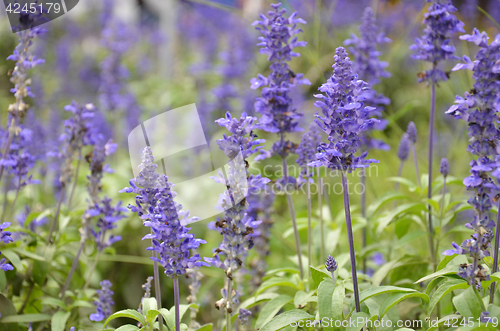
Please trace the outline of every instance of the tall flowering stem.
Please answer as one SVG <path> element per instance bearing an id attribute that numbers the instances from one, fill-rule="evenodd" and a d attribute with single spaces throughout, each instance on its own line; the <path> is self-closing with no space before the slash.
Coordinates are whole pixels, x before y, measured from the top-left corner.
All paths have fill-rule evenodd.
<path id="1" fill-rule="evenodd" d="M 353 33 L 352 37 L 344 42 L 345 45 L 350 45 L 349 49 L 354 58 L 353 67 L 359 78 L 367 82 L 371 88 L 380 83 L 381 79 L 390 77 L 392 75 L 386 70 L 388 63 L 379 59 L 381 53 L 378 49 L 379 45 L 392 42 L 383 32 L 380 32 L 375 19 L 373 10 L 370 6 L 364 10 L 362 20 L 364 21 L 360 27 L 360 38 Z M 372 89 L 368 99 L 365 100 L 365 104 L 374 108 L 372 116 L 380 119 L 385 105 L 390 104 L 390 99 Z M 362 142 L 361 151 L 367 151 L 371 149 L 390 150 L 390 146 L 381 140 L 371 137 L 371 130 L 361 133 L 361 140 Z M 363 217 L 366 217 L 366 189 L 364 189 L 361 196 L 361 212 Z M 388 120 L 380 120 L 373 129 L 377 131 L 384 130 L 388 123 Z M 367 243 L 367 230 L 364 226 L 362 241 L 364 249 Z M 366 184 L 366 175 L 363 171 L 361 179 L 364 188 Z M 363 263 L 363 272 L 366 272 L 366 261 L 364 258 Z"/>
<path id="2" fill-rule="evenodd" d="M 329 143 L 320 143 L 316 156 L 317 160 L 310 163 L 310 166 L 323 166 L 333 170 L 341 171 L 345 214 L 349 245 L 356 311 L 360 312 L 360 308 L 355 251 L 350 211 L 349 196 L 346 174 L 358 168 L 365 168 L 378 160 L 366 159 L 368 152 L 364 151 L 359 157 L 355 155 L 361 144 L 360 133 L 370 129 L 379 121 L 370 117 L 373 107 L 363 105 L 366 96 L 371 92 L 367 83 L 358 79 L 357 74 L 353 71 L 351 62 L 346 51 L 343 47 L 338 47 L 334 56 L 333 75 L 318 90 L 323 93 L 314 95 L 321 100 L 315 101 L 315 106 L 322 109 L 321 115 L 317 112 L 315 121 L 328 136 Z"/>
<path id="3" fill-rule="evenodd" d="M 298 185 L 303 185 L 304 181 L 306 183 L 307 199 L 308 225 L 308 266 L 312 265 L 312 254 L 311 250 L 312 238 L 312 229 L 311 194 L 310 185 L 313 181 L 314 169 L 311 169 L 307 164 L 315 160 L 315 153 L 319 144 L 321 141 L 320 131 L 318 127 L 315 123 L 311 123 L 308 132 L 303 135 L 297 150 L 298 157 L 296 161 L 301 170 L 300 175 L 297 181 Z M 324 249 L 323 228 L 321 223 L 320 231 L 321 235 L 321 255 L 324 254 Z M 318 191 L 318 196 L 321 197 L 322 193 L 321 187 Z M 321 204 L 319 204 L 319 208 L 321 209 Z M 320 176 L 318 175 L 318 181 Z M 309 266 L 307 269 L 310 270 Z"/>
<path id="4" fill-rule="evenodd" d="M 125 188 L 119 192 L 136 193 L 136 206 L 129 205 L 129 209 L 138 214 L 146 227 L 150 227 L 150 234 L 144 236 L 143 240 L 151 239 L 151 246 L 147 249 L 153 252 L 152 260 L 155 266 L 155 291 L 158 307 L 161 308 L 160 286 L 158 268 L 158 263 L 162 265 L 165 274 L 172 279 L 177 289 L 174 299 L 176 299 L 176 325 L 179 325 L 178 277 L 185 274 L 188 269 L 205 265 L 198 253 L 193 253 L 206 241 L 195 238 L 186 225 L 199 219 L 195 217 L 191 217 L 188 211 L 183 211 L 182 206 L 174 201 L 176 194 L 172 189 L 173 185 L 168 180 L 167 176 L 156 173 L 157 166 L 154 162 L 154 157 L 150 146 L 144 148 L 142 162 L 139 166 L 140 172 L 137 178 L 130 180 L 130 187 Z M 160 331 L 163 327 L 163 323 L 160 317 Z"/>
<path id="5" fill-rule="evenodd" d="M 280 3 L 271 5 L 273 10 L 268 12 L 268 16 L 261 14 L 259 19 L 252 24 L 263 34 L 259 39 L 260 53 L 267 54 L 271 72 L 267 78 L 260 74 L 251 80 L 251 88 L 256 89 L 262 87 L 262 93 L 255 103 L 255 110 L 262 115 L 260 119 L 261 129 L 273 133 L 277 133 L 279 138 L 273 145 L 270 151 L 263 151 L 255 160 L 261 160 L 276 155 L 281 156 L 284 175 L 282 182 L 287 198 L 288 205 L 294 231 L 294 237 L 301 278 L 303 278 L 303 271 L 301 250 L 292 197 L 287 192 L 288 186 L 294 186 L 288 175 L 287 166 L 287 156 L 295 151 L 296 145 L 292 142 L 285 139 L 285 134 L 303 130 L 298 125 L 298 119 L 303 115 L 294 108 L 290 93 L 294 86 L 302 84 L 310 85 L 309 81 L 303 78 L 303 74 L 296 74 L 290 69 L 288 62 L 294 57 L 299 57 L 299 53 L 292 51 L 296 47 L 301 47 L 307 44 L 303 41 L 298 41 L 296 35 L 303 31 L 297 28 L 298 23 L 306 24 L 305 21 L 297 17 L 297 12 L 285 18 L 286 11 Z"/>
<path id="6" fill-rule="evenodd" d="M 493 171 L 498 165 L 498 160 L 494 160 L 498 153 L 498 141 L 500 134 L 497 115 L 499 103 L 500 88 L 498 84 L 498 75 L 500 71 L 500 35 L 488 45 L 488 35 L 475 29 L 472 34 L 461 36 L 461 39 L 474 43 L 480 48 L 473 61 L 464 55 L 465 63 L 456 65 L 453 70 L 468 69 L 473 71 L 472 79 L 476 80 L 471 91 L 456 97 L 455 104 L 446 112 L 456 118 L 466 121 L 468 125 L 469 145 L 467 149 L 474 157 L 470 164 L 470 176 L 464 179 L 463 184 L 474 194 L 467 202 L 476 210 L 473 220 L 465 225 L 469 229 L 474 230 L 474 234 L 460 245 L 453 243 L 454 249 L 444 251 L 445 255 L 461 254 L 470 256 L 473 261 L 460 266 L 458 275 L 468 281 L 470 285 L 481 288 L 481 281 L 491 279 L 480 263 L 485 256 L 490 256 L 491 242 L 494 236 L 493 231 L 496 223 L 489 217 L 492 206 L 491 194 L 493 189 L 498 190 L 491 176 L 496 177 L 497 171 Z M 493 255 L 498 256 L 498 249 Z M 499 234 L 497 229 L 497 239 Z"/>
<path id="7" fill-rule="evenodd" d="M 91 314 L 89 318 L 91 321 L 98 322 L 105 320 L 111 315 L 112 311 L 112 307 L 114 304 L 112 297 L 114 293 L 111 289 L 112 283 L 108 280 L 104 280 L 100 283 L 101 289 L 96 291 L 99 296 L 98 301 L 93 302 L 96 306 L 96 313 Z"/>
<path id="8" fill-rule="evenodd" d="M 449 164 L 447 159 L 446 158 L 442 158 L 440 165 L 440 172 L 443 176 L 443 188 L 442 192 L 441 211 L 442 216 L 444 213 L 445 200 L 446 188 L 446 179 L 449 173 Z"/>
<path id="9" fill-rule="evenodd" d="M 458 10 L 452 5 L 450 0 L 426 0 L 431 3 L 428 8 L 428 12 L 424 14 L 423 24 L 427 27 L 423 30 L 424 34 L 421 38 L 416 38 L 415 43 L 410 46 L 410 50 L 414 51 L 412 58 L 432 63 L 431 69 L 419 74 L 419 82 L 426 82 L 430 84 L 431 92 L 431 98 L 429 128 L 428 180 L 428 199 L 432 198 L 433 143 L 434 137 L 436 97 L 436 86 L 439 81 L 444 81 L 448 79 L 448 74 L 439 67 L 440 62 L 458 58 L 454 53 L 456 48 L 450 44 L 451 40 L 450 37 L 453 32 L 465 32 L 463 28 L 464 23 L 458 20 L 452 13 Z M 432 222 L 432 209 L 430 204 L 428 207 L 428 220 L 429 242 L 433 264 L 435 265 L 434 238 L 434 232 Z"/>
<path id="10" fill-rule="evenodd" d="M 18 126 L 20 118 L 24 116 L 30 106 L 23 100 L 27 97 L 34 97 L 30 87 L 31 81 L 28 75 L 28 70 L 45 62 L 45 60 L 38 58 L 30 52 L 30 47 L 32 46 L 34 38 L 44 33 L 46 30 L 39 27 L 34 27 L 18 32 L 19 43 L 12 54 L 6 59 L 17 62 L 12 72 L 12 76 L 10 80 L 15 86 L 11 91 L 16 99 L 14 103 L 10 105 L 8 109 L 9 113 L 8 120 L 11 124 L 8 124 L 8 137 L 3 146 L 2 160 L 5 160 L 10 151 L 11 145 L 15 136 L 19 135 L 22 129 Z M 4 162 L 0 162 L 0 181 L 3 175 L 5 167 Z M 20 17 L 25 21 L 34 19 L 30 14 L 25 17 Z"/>
<path id="11" fill-rule="evenodd" d="M 239 269 L 243 268 L 248 252 L 254 245 L 254 238 L 258 236 L 257 228 L 261 221 L 255 219 L 254 213 L 248 213 L 249 203 L 246 198 L 250 194 L 263 189 L 270 180 L 259 175 L 249 174 L 247 158 L 261 149 L 264 140 L 257 139 L 253 130 L 257 128 L 257 118 L 249 116 L 244 112 L 240 118 L 233 118 L 230 113 L 226 113 L 226 117 L 216 121 L 220 126 L 224 127 L 232 134 L 228 136 L 224 134 L 222 139 L 217 140 L 218 146 L 231 161 L 228 164 L 226 177 L 221 172 L 218 177 L 214 178 L 217 182 L 222 183 L 229 189 L 221 195 L 220 201 L 224 210 L 224 218 L 216 220 L 215 227 L 223 237 L 222 243 L 215 249 L 213 258 L 204 258 L 207 262 L 216 267 L 224 270 L 226 275 L 227 288 L 222 291 L 223 298 L 216 303 L 216 308 L 226 308 L 226 330 L 231 330 L 230 315 L 237 308 L 232 305 L 237 303 L 238 293 L 233 294 L 233 289 L 236 289 L 234 276 Z"/>
<path id="12" fill-rule="evenodd" d="M 407 133 L 410 140 L 412 144 L 412 149 L 413 155 L 416 174 L 416 177 L 418 186 L 421 186 L 420 175 L 417 156 L 416 150 L 417 134 L 417 129 L 415 123 L 411 121 L 408 125 L 406 133 Z"/>

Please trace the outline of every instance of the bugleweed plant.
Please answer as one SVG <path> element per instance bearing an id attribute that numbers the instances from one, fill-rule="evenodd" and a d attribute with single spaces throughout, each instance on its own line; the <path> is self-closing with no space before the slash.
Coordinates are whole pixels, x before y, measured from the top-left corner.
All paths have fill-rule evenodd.
<path id="1" fill-rule="evenodd" d="M 19 6 L 19 23 L 25 29 L 12 34 L 6 20 L 0 21 L 0 108 L 5 110 L 0 118 L 0 331 L 276 331 L 317 331 L 499 330 L 500 326 L 499 264 L 500 242 L 500 1 L 425 0 L 409 1 L 289 0 L 281 4 L 264 1 L 139 1 L 137 8 L 124 0 L 94 1 L 51 22 L 43 13 Z"/>

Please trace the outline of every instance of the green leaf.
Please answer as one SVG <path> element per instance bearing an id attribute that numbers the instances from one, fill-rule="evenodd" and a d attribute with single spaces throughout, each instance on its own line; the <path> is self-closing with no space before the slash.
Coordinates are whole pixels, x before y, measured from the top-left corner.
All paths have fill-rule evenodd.
<path id="1" fill-rule="evenodd" d="M 24 268 L 20 259 L 18 255 L 13 251 L 8 249 L 4 249 L 3 251 L 2 249 L 2 253 L 10 262 L 17 270 L 17 272 L 23 271 L 25 269 Z"/>
<path id="2" fill-rule="evenodd" d="M 143 298 L 142 301 L 142 312 L 143 316 L 147 316 L 149 311 L 149 310 L 153 310 L 157 309 L 157 303 L 156 298 L 151 297 L 149 298 Z"/>
<path id="3" fill-rule="evenodd" d="M 276 331 L 286 327 L 293 323 L 301 320 L 314 318 L 315 317 L 302 310 L 295 309 L 293 310 L 287 311 L 283 313 L 278 315 L 262 327 L 259 331 Z"/>
<path id="4" fill-rule="evenodd" d="M 293 298 L 287 295 L 280 295 L 267 303 L 262 309 L 257 320 L 255 327 L 259 329 L 264 325 L 270 321 L 280 310 L 283 306 L 291 302 Z"/>
<path id="5" fill-rule="evenodd" d="M 390 177 L 386 179 L 388 181 L 397 182 L 406 186 L 407 186 L 410 192 L 414 192 L 417 188 L 418 186 L 410 180 L 406 178 L 402 177 Z"/>
<path id="6" fill-rule="evenodd" d="M 67 321 L 71 313 L 69 312 L 58 311 L 52 316 L 51 323 L 51 330 L 54 331 L 65 331 Z"/>
<path id="7" fill-rule="evenodd" d="M 294 298 L 294 304 L 295 308 L 301 309 L 305 307 L 307 303 L 312 301 L 316 303 L 317 299 L 315 299 L 314 295 L 316 291 L 311 291 L 307 293 L 303 291 L 297 291 Z"/>
<path id="8" fill-rule="evenodd" d="M 239 305 L 239 308 L 247 309 L 252 307 L 258 304 L 262 301 L 271 300 L 279 296 L 279 294 L 275 293 L 264 293 L 256 296 L 254 296 L 246 300 Z"/>
<path id="9" fill-rule="evenodd" d="M 154 309 L 150 309 L 146 314 L 146 319 L 149 324 L 151 324 L 156 318 L 160 313 L 158 310 Z"/>
<path id="10" fill-rule="evenodd" d="M 476 290 L 470 285 L 466 290 L 453 298 L 453 303 L 458 311 L 462 316 L 467 318 L 470 317 L 479 318 L 481 313 L 485 310 L 483 303 Z"/>
<path id="11" fill-rule="evenodd" d="M 117 318 L 122 317 L 133 319 L 139 322 L 144 325 L 146 324 L 145 318 L 138 312 L 136 310 L 128 309 L 126 310 L 122 310 L 115 313 L 110 316 L 105 322 L 103 326 L 104 327 L 111 321 Z"/>
<path id="12" fill-rule="evenodd" d="M 5 272 L 2 270 L 0 270 L 0 292 L 2 292 L 6 287 L 6 279 Z"/>
<path id="13" fill-rule="evenodd" d="M 340 282 L 335 288 L 332 299 L 332 319 L 335 321 L 339 320 L 340 321 L 344 320 L 343 319 L 343 311 L 345 296 L 345 286 L 344 282 Z M 335 329 L 341 330 L 341 328 L 339 328 L 335 327 Z"/>
<path id="14" fill-rule="evenodd" d="M 195 331 L 212 331 L 212 329 L 213 325 L 211 324 L 206 324 L 202 326 Z"/>
<path id="15" fill-rule="evenodd" d="M 415 284 L 423 282 L 440 276 L 455 274 L 458 272 L 457 266 L 453 264 L 454 265 L 449 265 L 447 266 L 443 269 L 431 274 L 424 277 L 415 282 Z"/>
<path id="16" fill-rule="evenodd" d="M 136 331 L 140 329 L 137 326 L 129 324 L 125 325 L 124 325 L 116 329 L 115 331 Z"/>
<path id="17" fill-rule="evenodd" d="M 408 288 L 405 288 L 393 286 L 379 286 L 377 287 L 373 287 L 363 291 L 360 294 L 360 302 L 362 302 L 367 299 L 381 294 L 385 294 L 401 292 L 417 292 L 416 290 Z"/>
<path id="18" fill-rule="evenodd" d="M 391 192 L 384 195 L 368 206 L 367 211 L 367 217 L 368 219 L 372 217 L 380 208 L 383 204 L 390 202 L 394 200 L 403 199 L 408 199 L 408 197 L 407 196 L 397 192 Z"/>
<path id="19" fill-rule="evenodd" d="M 393 260 L 385 264 L 376 271 L 372 277 L 372 282 L 374 286 L 379 286 L 383 280 L 391 270 L 395 269 L 396 267 L 401 265 L 401 263 L 398 263 L 398 260 Z"/>
<path id="20" fill-rule="evenodd" d="M 438 303 L 444 296 L 453 291 L 459 289 L 466 289 L 470 286 L 465 281 L 451 278 L 444 281 L 438 288 L 434 293 L 431 298 L 427 311 L 427 315 L 430 316 Z"/>
<path id="21" fill-rule="evenodd" d="M 413 231 L 407 234 L 397 241 L 395 248 L 398 249 L 404 247 L 404 246 L 412 241 L 422 237 L 427 236 L 427 232 L 420 230 L 416 231 Z"/>
<path id="22" fill-rule="evenodd" d="M 2 317 L 0 317 L 0 331 L 17 331 L 18 329 L 18 325 L 16 324 L 8 324 L 10 325 L 3 324 L 3 320 L 9 317 L 10 316 L 15 316 L 16 312 L 16 309 L 14 305 L 11 300 L 10 300 L 1 294 L 0 295 L 0 313 Z"/>
<path id="23" fill-rule="evenodd" d="M 296 289 L 298 289 L 297 288 L 296 284 L 295 284 L 289 280 L 288 280 L 281 278 L 275 277 L 264 281 L 256 292 L 256 294 L 259 294 L 268 289 L 274 287 L 282 286 L 289 287 Z"/>
<path id="24" fill-rule="evenodd" d="M 54 298 L 50 297 L 46 297 L 41 300 L 42 305 L 50 305 L 54 307 L 59 307 L 65 310 L 66 310 L 66 304 L 61 300 Z"/>
<path id="25" fill-rule="evenodd" d="M 182 320 L 183 317 L 186 312 L 189 308 L 197 308 L 199 307 L 195 304 L 190 304 L 188 305 L 183 304 L 179 305 L 179 315 L 180 315 L 179 319 Z M 175 306 L 173 306 L 169 311 L 169 317 L 166 321 L 168 326 L 172 328 L 175 326 Z M 161 314 L 161 309 L 160 312 Z"/>
<path id="26" fill-rule="evenodd" d="M 333 305 L 333 296 L 335 288 L 336 287 L 331 279 L 327 280 L 322 281 L 318 288 L 318 307 L 320 319 L 327 318 L 331 318 Z M 325 330 L 329 331 L 334 329 L 329 325 L 328 327 L 324 327 L 324 331 Z"/>
<path id="27" fill-rule="evenodd" d="M 332 279 L 330 274 L 329 274 L 323 269 L 318 269 L 312 266 L 310 266 L 311 276 L 317 288 L 325 278 Z"/>
<path id="28" fill-rule="evenodd" d="M 36 284 L 41 287 L 44 285 L 49 267 L 48 263 L 44 261 L 34 260 L 33 263 L 33 278 Z"/>
<path id="29" fill-rule="evenodd" d="M 396 218 L 402 214 L 408 213 L 413 210 L 416 211 L 421 211 L 425 210 L 425 204 L 418 202 L 420 203 L 407 203 L 396 207 L 393 211 L 382 217 L 378 219 L 377 235 L 380 235 L 385 228 Z"/>
<path id="30" fill-rule="evenodd" d="M 381 318 L 393 307 L 397 304 L 405 300 L 416 297 L 421 299 L 424 301 L 429 302 L 429 297 L 424 293 L 416 292 L 414 293 L 397 293 L 389 295 L 382 303 L 380 306 L 379 313 L 379 318 Z"/>
<path id="31" fill-rule="evenodd" d="M 1 318 L 0 321 L 2 323 L 13 323 L 20 322 L 24 323 L 35 322 L 47 321 L 51 320 L 51 316 L 46 314 L 24 314 L 22 315 L 16 315 L 6 316 L 5 318 Z"/>

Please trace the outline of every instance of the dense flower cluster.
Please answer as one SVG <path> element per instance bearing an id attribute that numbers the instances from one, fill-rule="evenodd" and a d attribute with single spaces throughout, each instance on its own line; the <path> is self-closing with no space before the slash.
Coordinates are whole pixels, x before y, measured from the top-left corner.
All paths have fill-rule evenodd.
<path id="1" fill-rule="evenodd" d="M 470 143 L 467 150 L 476 158 L 470 162 L 471 170 L 471 175 L 462 181 L 468 190 L 475 193 L 468 201 L 475 210 L 474 219 L 465 226 L 475 231 L 471 238 L 464 241 L 461 246 L 453 242 L 454 249 L 445 251 L 444 255 L 465 254 L 473 258 L 473 263 L 461 265 L 458 275 L 480 288 L 480 281 L 490 279 L 480 262 L 485 256 L 489 256 L 495 223 L 489 216 L 489 212 L 492 208 L 491 193 L 495 186 L 492 177 L 492 171 L 498 166 L 495 158 L 499 151 L 497 146 L 500 135 L 500 131 L 497 126 L 499 105 L 500 86 L 498 82 L 498 75 L 500 71 L 500 34 L 489 45 L 487 34 L 474 29 L 473 34 L 461 36 L 460 38 L 474 43 L 480 47 L 474 62 L 464 56 L 465 64 L 458 64 L 453 70 L 466 69 L 472 70 L 474 79 L 473 90 L 465 93 L 464 97 L 457 96 L 455 105 L 450 108 L 447 113 L 468 123 Z"/>
<path id="2" fill-rule="evenodd" d="M 442 158 L 441 162 L 440 163 L 440 173 L 445 177 L 447 177 L 449 173 L 449 163 L 447 159 L 448 158 Z"/>
<path id="3" fill-rule="evenodd" d="M 0 242 L 2 242 L 6 244 L 13 241 L 11 232 L 7 231 L 6 232 L 6 228 L 10 226 L 12 224 L 8 222 L 3 222 L 5 223 L 0 224 Z M 5 262 L 6 260 L 7 259 L 3 258 L 1 259 L 0 260 L 0 267 L 3 271 L 7 271 L 12 270 L 14 269 L 12 265 Z"/>
<path id="4" fill-rule="evenodd" d="M 305 25 L 305 21 L 297 17 L 297 13 L 293 13 L 289 18 L 283 17 L 287 10 L 281 9 L 281 4 L 271 4 L 274 10 L 268 12 L 268 17 L 262 14 L 260 16 L 261 20 L 253 23 L 262 34 L 258 46 L 262 46 L 260 52 L 267 55 L 271 63 L 270 68 L 271 72 L 267 78 L 260 74 L 251 80 L 251 89 L 263 87 L 261 96 L 255 101 L 255 110 L 262 115 L 260 119 L 261 127 L 264 131 L 280 134 L 280 138 L 273 146 L 271 153 L 263 153 L 259 158 L 265 158 L 276 154 L 285 157 L 292 151 L 294 145 L 284 139 L 284 133 L 293 132 L 302 130 L 298 125 L 298 120 L 302 115 L 293 106 L 290 91 L 294 86 L 301 84 L 311 84 L 307 79 L 303 78 L 303 74 L 295 74 L 286 63 L 294 57 L 301 56 L 292 50 L 296 47 L 305 46 L 306 42 L 298 41 L 296 35 L 302 31 L 296 27 L 299 22 Z"/>
<path id="5" fill-rule="evenodd" d="M 373 118 L 369 118 L 373 107 L 365 106 L 364 102 L 366 94 L 369 90 L 367 83 L 358 79 L 352 68 L 352 64 L 344 47 L 338 47 L 334 56 L 333 75 L 319 89 L 323 94 L 314 95 L 321 100 L 315 102 L 315 106 L 322 109 L 322 116 L 317 113 L 315 121 L 328 136 L 329 143 L 320 143 L 316 156 L 317 160 L 308 164 L 312 166 L 324 166 L 330 169 L 346 170 L 351 171 L 356 168 L 365 167 L 377 160 L 366 159 L 368 152 L 364 152 L 359 156 L 354 156 L 361 143 L 359 134 L 373 127 L 379 121 Z"/>
<path id="6" fill-rule="evenodd" d="M 197 249 L 205 240 L 197 239 L 189 232 L 190 228 L 185 226 L 198 219 L 190 216 L 188 211 L 182 211 L 182 206 L 174 201 L 176 194 L 172 189 L 173 185 L 167 181 L 169 177 L 155 173 L 157 166 L 154 162 L 154 157 L 150 147 L 146 147 L 143 152 L 140 172 L 137 178 L 130 180 L 131 187 L 127 187 L 119 192 L 136 193 L 136 206 L 129 205 L 130 209 L 138 214 L 143 221 L 145 226 L 151 228 L 151 232 L 142 239 L 152 239 L 152 246 L 147 249 L 158 253 L 159 257 L 152 257 L 153 260 L 158 262 L 164 267 L 166 275 L 172 278 L 185 274 L 187 269 L 204 265 L 198 254 L 191 255 L 192 251 Z"/>
<path id="7" fill-rule="evenodd" d="M 415 43 L 409 47 L 415 53 L 412 58 L 425 61 L 432 63 L 433 67 L 419 76 L 419 82 L 426 81 L 432 83 L 436 83 L 440 81 L 448 80 L 447 73 L 438 68 L 438 65 L 441 61 L 459 58 L 454 53 L 456 48 L 451 45 L 450 37 L 453 32 L 466 32 L 463 28 L 464 24 L 453 14 L 457 9 L 452 5 L 450 0 L 426 0 L 430 3 L 427 14 L 425 12 L 423 23 L 426 27 L 421 38 L 416 38 Z"/>
<path id="8" fill-rule="evenodd" d="M 330 255 L 329 255 L 326 260 L 325 266 L 327 271 L 332 272 L 337 270 L 337 263 L 334 258 Z"/>
<path id="9" fill-rule="evenodd" d="M 233 135 L 225 136 L 217 141 L 218 146 L 231 161 L 228 163 L 227 178 L 220 176 L 214 179 L 229 188 L 221 197 L 221 206 L 224 210 L 224 218 L 217 221 L 214 226 L 222 233 L 223 241 L 216 250 L 213 258 L 205 258 L 205 260 L 214 266 L 224 269 L 228 277 L 232 278 L 232 273 L 243 266 L 243 262 L 248 252 L 253 246 L 252 238 L 256 235 L 255 230 L 260 223 L 247 213 L 249 205 L 246 197 L 250 194 L 261 190 L 270 180 L 259 175 L 252 175 L 248 173 L 246 159 L 260 149 L 264 140 L 257 139 L 253 131 L 258 126 L 256 118 L 243 113 L 241 118 L 233 118 L 228 112 L 225 118 L 215 121 L 220 125 L 225 127 Z M 225 258 L 223 263 L 221 257 Z"/>
<path id="10" fill-rule="evenodd" d="M 318 146 L 321 141 L 321 136 L 320 131 L 318 127 L 315 123 L 311 123 L 308 131 L 302 137 L 301 142 L 298 147 L 296 151 L 298 155 L 296 162 L 300 167 L 301 171 L 297 183 L 300 185 L 306 182 L 306 181 L 313 182 L 312 178 L 314 174 L 314 170 L 311 170 L 308 164 L 313 161 L 315 161 L 315 156 Z"/>
<path id="11" fill-rule="evenodd" d="M 98 300 L 93 303 L 96 307 L 96 313 L 91 314 L 89 317 L 91 321 L 98 322 L 102 321 L 106 319 L 111 315 L 114 302 L 112 297 L 115 292 L 111 291 L 112 283 L 108 280 L 104 280 L 100 282 L 101 288 L 100 290 L 97 290 L 97 294 L 99 295 Z"/>
<path id="12" fill-rule="evenodd" d="M 417 129 L 415 123 L 412 121 L 411 120 L 408 124 L 406 133 L 408 134 L 408 137 L 412 143 L 413 144 L 415 144 L 417 141 Z"/>

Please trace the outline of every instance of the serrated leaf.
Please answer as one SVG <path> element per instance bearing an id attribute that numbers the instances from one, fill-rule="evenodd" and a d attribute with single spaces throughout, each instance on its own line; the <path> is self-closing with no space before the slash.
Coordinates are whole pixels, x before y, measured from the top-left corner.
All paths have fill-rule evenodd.
<path id="1" fill-rule="evenodd" d="M 278 315 L 262 327 L 259 331 L 275 331 L 280 330 L 296 322 L 301 320 L 314 318 L 315 317 L 302 310 L 295 309 L 293 310 L 287 311 L 283 313 Z"/>
<path id="2" fill-rule="evenodd" d="M 270 321 L 279 311 L 283 306 L 291 302 L 293 298 L 287 295 L 280 295 L 267 303 L 262 309 L 257 320 L 255 327 L 259 329 L 264 325 Z"/>

